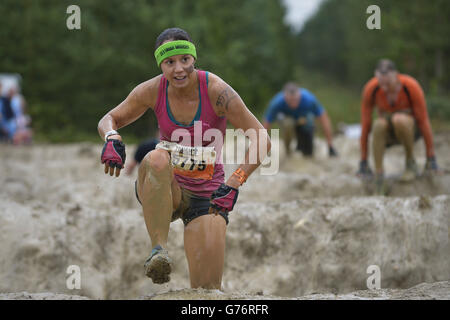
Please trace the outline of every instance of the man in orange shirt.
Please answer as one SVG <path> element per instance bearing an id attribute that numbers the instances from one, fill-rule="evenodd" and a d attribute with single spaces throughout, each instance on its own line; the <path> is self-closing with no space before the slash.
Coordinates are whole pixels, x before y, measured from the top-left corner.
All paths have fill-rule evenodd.
<path id="1" fill-rule="evenodd" d="M 405 147 L 406 159 L 406 169 L 401 177 L 401 181 L 410 181 L 416 178 L 418 171 L 413 152 L 414 143 L 422 134 L 425 143 L 427 159 L 425 169 L 434 171 L 438 170 L 433 143 L 433 138 L 423 91 L 419 83 L 410 76 L 398 73 L 394 63 L 386 59 L 381 59 L 378 64 L 375 71 L 375 76 L 364 86 L 362 97 L 361 116 L 362 130 L 360 143 L 361 147 L 361 158 L 359 174 L 363 175 L 372 174 L 367 162 L 368 154 L 368 138 L 372 123 L 372 112 L 376 104 L 377 117 L 373 125 L 373 151 L 375 163 L 377 194 L 385 194 L 383 175 L 383 159 L 385 148 L 397 144 L 401 144 Z"/>

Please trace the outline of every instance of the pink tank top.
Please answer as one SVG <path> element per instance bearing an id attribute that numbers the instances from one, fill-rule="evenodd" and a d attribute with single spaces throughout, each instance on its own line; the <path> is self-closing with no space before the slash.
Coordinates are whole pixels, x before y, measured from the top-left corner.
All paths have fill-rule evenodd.
<path id="1" fill-rule="evenodd" d="M 193 146 L 201 144 L 201 146 L 215 146 L 217 156 L 212 179 L 208 180 L 192 178 L 175 174 L 175 179 L 181 187 L 191 191 L 198 196 L 209 198 L 214 191 L 224 182 L 224 172 L 221 157 L 222 148 L 224 140 L 226 127 L 226 118 L 217 116 L 212 106 L 208 96 L 207 85 L 207 71 L 196 70 L 199 81 L 199 93 L 200 101 L 196 115 L 193 122 L 187 126 L 177 122 L 171 113 L 167 97 L 168 80 L 163 75 L 161 78 L 156 105 L 154 109 L 157 120 L 160 133 L 160 140 L 175 142 L 186 145 Z M 221 131 L 221 137 L 220 142 L 210 138 L 211 135 L 207 133 L 207 129 L 215 129 Z M 176 129 L 177 131 L 173 134 Z"/>

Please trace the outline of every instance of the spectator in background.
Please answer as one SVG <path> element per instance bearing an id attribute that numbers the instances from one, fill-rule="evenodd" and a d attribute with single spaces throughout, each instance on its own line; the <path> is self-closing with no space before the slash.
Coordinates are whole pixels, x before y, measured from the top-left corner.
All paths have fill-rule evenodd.
<path id="1" fill-rule="evenodd" d="M 25 114 L 25 100 L 17 91 L 16 87 L 12 86 L 7 90 L 7 95 L 0 98 L 0 132 L 1 140 L 6 140 L 7 142 L 11 142 L 16 145 L 27 144 L 31 143 L 32 136 L 32 132 L 29 126 L 31 120 L 29 116 Z M 0 82 L 0 93 L 2 88 Z"/>
<path id="2" fill-rule="evenodd" d="M 330 158 L 338 155 L 332 144 L 332 132 L 330 120 L 326 112 L 314 95 L 304 88 L 300 88 L 294 83 L 290 82 L 284 85 L 283 91 L 278 93 L 271 101 L 265 115 L 263 125 L 268 130 L 274 121 L 279 120 L 287 155 L 290 156 L 290 143 L 295 133 L 297 144 L 296 150 L 302 152 L 304 156 L 313 156 L 314 122 L 315 117 L 319 120 L 325 135 L 328 145 Z"/>

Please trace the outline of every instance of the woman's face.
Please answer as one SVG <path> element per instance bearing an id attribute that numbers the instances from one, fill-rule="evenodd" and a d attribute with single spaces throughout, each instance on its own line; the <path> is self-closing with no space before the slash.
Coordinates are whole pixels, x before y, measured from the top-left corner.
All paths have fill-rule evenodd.
<path id="1" fill-rule="evenodd" d="M 190 74 L 194 71 L 194 64 L 195 60 L 193 56 L 188 54 L 182 55 L 177 55 L 164 59 L 161 64 L 161 69 L 164 75 L 168 80 L 173 87 L 181 88 L 186 87 L 189 83 L 189 78 Z"/>

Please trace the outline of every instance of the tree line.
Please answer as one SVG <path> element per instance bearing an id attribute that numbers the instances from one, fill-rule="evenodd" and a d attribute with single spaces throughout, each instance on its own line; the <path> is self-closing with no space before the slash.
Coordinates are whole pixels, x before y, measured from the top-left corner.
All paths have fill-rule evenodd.
<path id="1" fill-rule="evenodd" d="M 23 79 L 22 87 L 33 119 L 34 130 L 53 141 L 66 141 L 75 140 L 96 132 L 96 125 L 102 115 L 121 102 L 136 85 L 161 73 L 153 57 L 155 39 L 165 28 L 177 26 L 189 32 L 197 48 L 197 67 L 215 73 L 233 86 L 239 93 L 252 111 L 259 112 L 265 108 L 268 100 L 292 75 L 291 63 L 294 58 L 289 47 L 293 34 L 283 22 L 285 9 L 281 2 L 270 0 L 253 0 L 249 1 L 233 0 L 199 0 L 195 1 L 175 0 L 168 1 L 148 0 L 69 1 L 53 0 L 40 1 L 22 0 L 2 0 L 0 5 L 1 19 L 0 37 L 2 42 L 0 53 L 0 72 L 12 72 L 21 74 Z M 125 134 L 142 138 L 151 133 L 148 123 L 154 120 L 148 111 L 143 117 L 134 124 L 124 129 Z M 69 30 L 65 24 L 69 16 L 65 10 L 72 4 L 79 5 L 81 14 L 81 30 Z"/>
<path id="2" fill-rule="evenodd" d="M 37 1 L 27 0 L 2 0 L 0 4 L 0 72 L 21 73 L 23 94 L 27 100 L 35 132 L 52 141 L 75 141 L 96 133 L 96 125 L 101 116 L 121 102 L 136 85 L 161 73 L 153 57 L 155 37 L 166 28 L 177 26 L 189 32 L 197 48 L 198 56 L 197 67 L 217 74 L 237 90 L 249 108 L 257 115 L 261 115 L 270 99 L 287 81 L 292 80 L 297 66 L 322 73 L 359 90 L 372 74 L 377 59 L 384 56 L 393 59 L 401 70 L 418 78 L 428 92 L 450 112 L 448 93 L 450 83 L 449 68 L 450 1 L 444 0 L 396 0 L 325 0 L 316 14 L 306 24 L 302 32 L 295 32 L 284 21 L 286 10 L 281 0 L 200 0 L 192 1 L 180 0 L 84 1 L 54 0 Z M 152 113 L 148 113 L 134 124 L 124 129 L 123 133 L 141 139 L 151 133 Z M 366 8 L 371 4 L 377 4 L 381 10 L 381 30 L 369 30 L 366 26 Z M 68 30 L 66 7 L 77 4 L 81 11 L 81 30 Z"/>
<path id="3" fill-rule="evenodd" d="M 389 58 L 395 62 L 400 72 L 410 74 L 420 82 L 426 92 L 431 113 L 437 116 L 444 116 L 450 121 L 450 40 L 450 2 L 446 0 L 357 0 L 325 0 L 315 16 L 306 23 L 296 41 L 299 63 L 312 70 L 321 72 L 359 90 L 372 76 L 377 60 L 381 58 Z M 380 29 L 369 29 L 365 24 L 370 15 L 365 10 L 371 5 L 377 5 L 380 9 Z"/>

